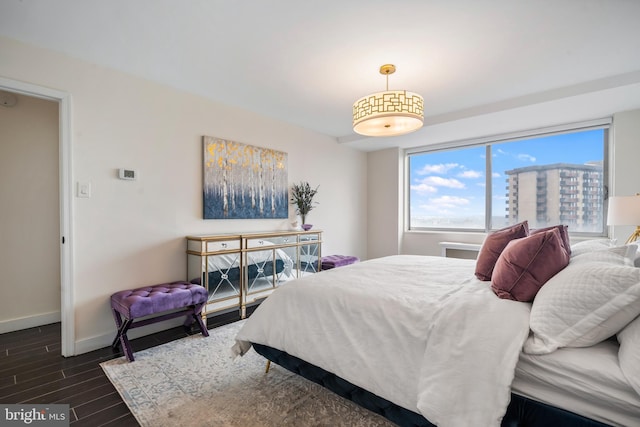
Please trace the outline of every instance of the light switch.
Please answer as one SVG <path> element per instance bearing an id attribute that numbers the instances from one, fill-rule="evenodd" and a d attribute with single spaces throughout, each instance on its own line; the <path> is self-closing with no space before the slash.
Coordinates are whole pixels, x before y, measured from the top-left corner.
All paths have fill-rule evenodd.
<path id="1" fill-rule="evenodd" d="M 82 198 L 90 198 L 91 196 L 91 183 L 89 182 L 79 182 L 81 181 L 77 182 L 77 197 Z"/>

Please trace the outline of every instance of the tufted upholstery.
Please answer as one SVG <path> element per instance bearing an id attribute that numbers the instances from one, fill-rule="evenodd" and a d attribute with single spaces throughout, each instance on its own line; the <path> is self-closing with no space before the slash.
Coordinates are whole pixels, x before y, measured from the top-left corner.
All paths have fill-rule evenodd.
<path id="1" fill-rule="evenodd" d="M 207 292 L 205 288 L 196 284 L 185 282 L 173 282 L 117 292 L 111 296 L 111 307 L 119 312 L 125 317 L 130 319 L 137 318 L 166 311 L 204 303 L 207 299 Z"/>
<path id="2" fill-rule="evenodd" d="M 354 256 L 344 255 L 331 255 L 322 257 L 321 265 L 323 270 L 331 269 L 334 268 L 349 265 L 358 262 L 359 258 Z"/>
<path id="3" fill-rule="evenodd" d="M 128 330 L 134 328 L 186 315 L 185 326 L 190 328 L 192 323 L 196 322 L 203 336 L 209 336 L 208 331 L 201 316 L 202 309 L 208 298 L 207 289 L 197 284 L 179 281 L 117 292 L 111 296 L 111 308 L 118 331 L 112 345 L 114 349 L 121 345 L 126 356 L 129 361 L 134 361 L 133 351 L 127 336 Z"/>

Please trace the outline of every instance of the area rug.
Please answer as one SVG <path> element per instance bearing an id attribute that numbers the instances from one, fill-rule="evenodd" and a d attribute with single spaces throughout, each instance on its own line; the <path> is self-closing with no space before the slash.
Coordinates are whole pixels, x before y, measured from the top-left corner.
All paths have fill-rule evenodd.
<path id="1" fill-rule="evenodd" d="M 212 426 L 263 427 L 302 426 L 389 427 L 395 425 L 379 415 L 372 413 L 318 385 L 273 364 L 269 372 L 265 373 L 265 359 L 252 350 L 243 357 L 232 358 L 230 349 L 234 343 L 234 338 L 243 321 L 210 330 L 209 338 L 196 335 L 135 353 L 135 361 L 131 363 L 122 358 L 103 362 L 101 366 L 141 426 Z"/>

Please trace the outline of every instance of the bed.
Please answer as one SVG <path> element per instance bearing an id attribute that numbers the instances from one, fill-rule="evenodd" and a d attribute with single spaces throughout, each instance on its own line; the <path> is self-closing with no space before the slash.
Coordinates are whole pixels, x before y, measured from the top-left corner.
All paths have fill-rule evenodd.
<path id="1" fill-rule="evenodd" d="M 233 351 L 240 356 L 251 348 L 284 367 L 312 379 L 403 426 L 551 426 L 640 426 L 640 350 L 640 274 L 630 263 L 631 251 L 627 247 L 613 250 L 600 244 L 576 245 L 569 264 L 542 287 L 533 303 L 498 298 L 490 283 L 474 276 L 476 261 L 437 257 L 402 255 L 374 259 L 292 281 L 280 287 L 251 316 L 237 335 Z M 606 304 L 591 295 L 589 301 L 570 302 L 587 310 L 581 314 L 562 306 L 558 293 L 582 297 L 585 293 L 575 283 L 600 283 L 613 274 L 617 277 L 596 294 L 605 294 Z M 570 316 L 584 316 L 558 332 L 558 322 L 549 321 L 568 311 Z M 617 276 L 624 273 L 630 276 L 623 280 Z"/>

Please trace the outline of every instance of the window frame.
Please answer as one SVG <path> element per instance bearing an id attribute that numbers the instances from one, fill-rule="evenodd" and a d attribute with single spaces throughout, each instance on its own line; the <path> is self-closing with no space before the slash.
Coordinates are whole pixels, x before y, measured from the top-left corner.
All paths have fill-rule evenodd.
<path id="1" fill-rule="evenodd" d="M 593 120 L 508 133 L 478 138 L 468 139 L 409 148 L 404 150 L 404 181 L 403 185 L 404 193 L 404 231 L 412 233 L 429 232 L 488 233 L 497 229 L 492 227 L 492 200 L 493 194 L 491 174 L 486 171 L 492 171 L 491 147 L 498 144 L 562 134 L 604 129 L 603 166 L 603 223 L 601 232 L 574 232 L 570 230 L 570 234 L 577 237 L 608 237 L 607 216 L 607 203 L 611 179 L 609 163 L 611 163 L 610 155 L 612 146 L 611 131 L 613 121 L 611 116 Z M 410 227 L 411 216 L 410 165 L 409 156 L 429 153 L 455 150 L 480 146 L 484 146 L 486 151 L 485 174 L 485 213 L 484 229 L 476 228 L 417 227 Z"/>

